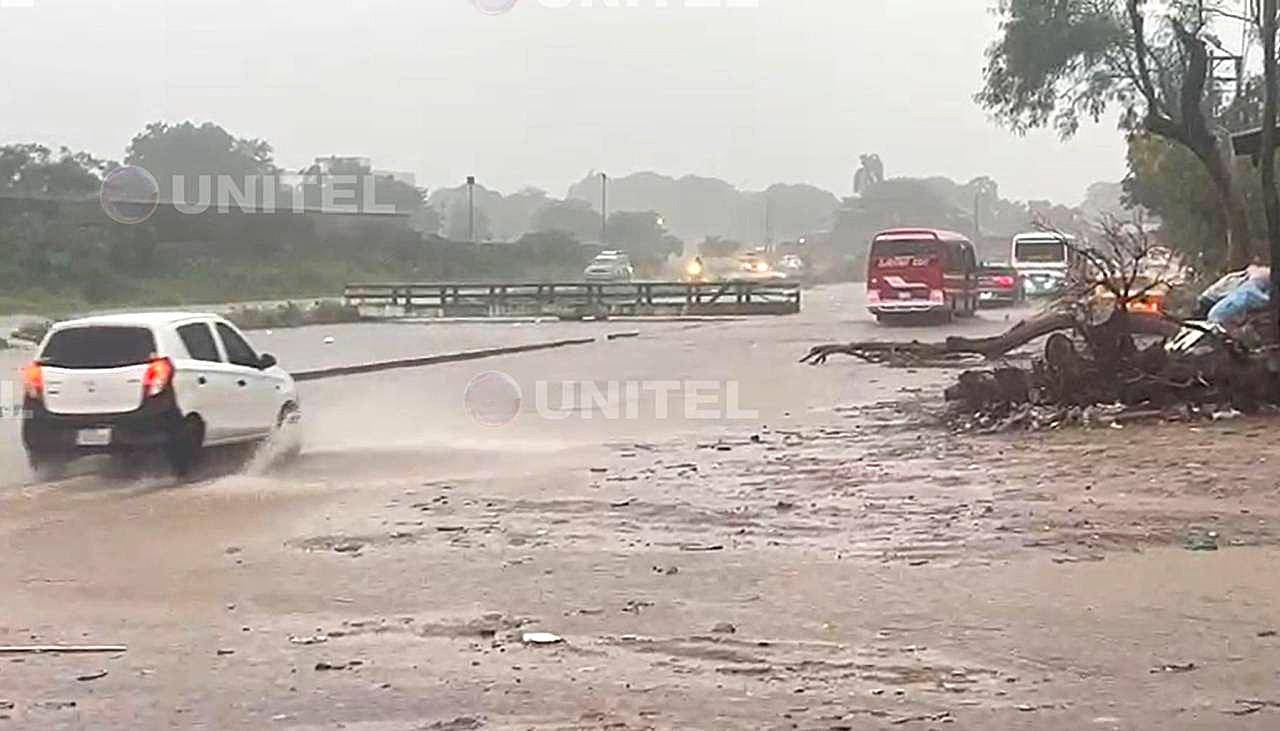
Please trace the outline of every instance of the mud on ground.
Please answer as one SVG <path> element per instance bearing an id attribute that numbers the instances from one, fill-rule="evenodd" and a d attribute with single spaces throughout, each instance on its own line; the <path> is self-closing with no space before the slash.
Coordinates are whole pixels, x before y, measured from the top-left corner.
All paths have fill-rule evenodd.
<path id="1" fill-rule="evenodd" d="M 355 492 L 334 484 L 290 495 L 279 488 L 297 476 L 225 477 L 176 489 L 83 483 L 31 487 L 5 498 L 3 584 L 11 588 L 0 624 L 0 644 L 123 642 L 127 653 L 0 656 L 0 723 L 11 727 L 480 728 L 1273 728 L 1280 720 L 1273 670 L 1280 661 L 1274 556 L 1277 514 L 1267 420 L 1198 426 L 1166 425 L 993 437 L 955 436 L 898 423 L 885 405 L 843 411 L 825 424 L 726 433 L 719 438 L 616 443 L 548 458 L 491 461 L 481 470 L 456 462 L 449 479 L 366 481 Z M 550 632 L 563 641 L 539 646 L 523 640 L 528 631 Z"/>

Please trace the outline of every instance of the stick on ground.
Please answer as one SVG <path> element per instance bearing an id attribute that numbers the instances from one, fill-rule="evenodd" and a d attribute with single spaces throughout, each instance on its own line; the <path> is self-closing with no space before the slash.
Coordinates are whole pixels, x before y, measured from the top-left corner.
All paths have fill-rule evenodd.
<path id="1" fill-rule="evenodd" d="M 125 645 L 31 645 L 29 646 L 0 646 L 0 654 L 41 654 L 45 653 L 58 654 L 120 653 L 128 651 Z"/>

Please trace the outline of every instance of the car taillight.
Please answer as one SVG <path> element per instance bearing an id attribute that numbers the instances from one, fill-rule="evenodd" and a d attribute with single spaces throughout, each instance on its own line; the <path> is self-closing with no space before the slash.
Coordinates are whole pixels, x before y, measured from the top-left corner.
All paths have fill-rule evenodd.
<path id="1" fill-rule="evenodd" d="M 1004 275 L 994 277 L 995 285 L 1004 288 L 1011 288 L 1015 286 L 1015 277 Z"/>
<path id="2" fill-rule="evenodd" d="M 143 391 L 144 397 L 154 397 L 160 395 L 171 385 L 174 371 L 172 361 L 167 358 L 156 358 L 149 363 L 143 378 Z"/>
<path id="3" fill-rule="evenodd" d="M 940 303 L 945 301 L 944 291 L 939 289 L 934 289 L 930 291 L 930 302 Z"/>
<path id="4" fill-rule="evenodd" d="M 37 362 L 33 362 L 22 369 L 22 378 L 26 397 L 39 400 L 43 398 L 44 386 L 42 366 Z"/>

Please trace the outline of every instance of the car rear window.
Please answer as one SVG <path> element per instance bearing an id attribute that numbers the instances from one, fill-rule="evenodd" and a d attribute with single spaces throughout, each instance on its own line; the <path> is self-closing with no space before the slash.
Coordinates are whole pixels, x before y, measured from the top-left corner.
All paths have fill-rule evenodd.
<path id="1" fill-rule="evenodd" d="M 45 365 L 66 368 L 111 368 L 146 363 L 154 356 L 156 349 L 153 333 L 148 328 L 132 327 L 91 326 L 60 329 L 52 334 L 39 359 Z"/>

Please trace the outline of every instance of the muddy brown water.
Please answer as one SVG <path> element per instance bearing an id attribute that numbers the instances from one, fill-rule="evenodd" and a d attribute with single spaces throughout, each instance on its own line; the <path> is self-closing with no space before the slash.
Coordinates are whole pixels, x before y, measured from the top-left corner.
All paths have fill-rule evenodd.
<path id="1" fill-rule="evenodd" d="M 816 369 L 795 363 L 812 343 L 876 336 L 936 336 L 939 330 L 883 332 L 859 312 L 856 288 L 832 288 L 812 294 L 805 315 L 784 320 L 655 324 L 634 340 L 305 384 L 308 452 L 288 468 L 215 466 L 191 481 L 86 468 L 55 484 L 33 481 L 6 431 L 0 511 L 1 644 L 122 643 L 120 655 L 0 655 L 0 726 L 54 728 L 641 728 L 1274 728 L 1280 717 L 1273 676 L 1280 650 L 1275 559 L 1276 489 L 1267 420 L 974 439 L 919 426 L 911 400 L 933 400 L 949 372 L 888 370 L 846 359 Z M 526 398 L 512 424 L 485 427 L 468 416 L 462 394 L 473 377 L 502 370 L 528 395 L 542 382 L 735 382 L 748 416 L 690 417 L 675 398 L 663 417 L 653 401 L 639 403 L 635 418 L 610 419 L 600 407 L 553 419 Z M 419 354 L 415 325 L 341 329 L 335 339 L 382 358 Z M 327 364 L 326 328 L 281 333 L 270 345 L 283 360 Z M 429 326 L 434 349 L 509 342 L 511 326 Z M 1002 329 L 1004 312 L 954 327 L 974 334 Z M 525 631 L 553 632 L 564 642 L 538 647 L 521 641 Z M 1186 538 L 1211 535 L 1217 551 L 1188 551 Z M 607 324 L 567 324 L 565 330 L 615 329 Z"/>

